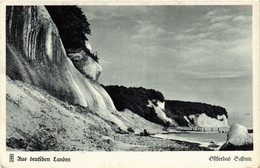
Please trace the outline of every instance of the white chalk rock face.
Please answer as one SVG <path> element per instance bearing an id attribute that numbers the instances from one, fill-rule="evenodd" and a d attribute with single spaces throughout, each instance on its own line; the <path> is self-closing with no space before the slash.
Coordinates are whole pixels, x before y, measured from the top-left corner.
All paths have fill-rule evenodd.
<path id="1" fill-rule="evenodd" d="M 59 33 L 49 14 L 44 6 L 15 6 L 7 7 L 7 18 L 6 22 L 7 28 L 7 54 L 6 58 L 7 66 L 6 72 L 9 77 L 14 80 L 20 80 L 27 83 L 35 85 L 47 91 L 54 96 L 64 101 L 71 103 L 98 109 L 107 109 L 111 111 L 115 110 L 113 102 L 103 87 L 95 81 L 87 78 L 77 69 L 75 67 L 72 62 L 67 56 L 59 35 Z M 97 79 L 102 68 L 88 58 L 85 68 L 94 79 Z M 87 66 L 91 66 L 88 69 Z"/>
<path id="2" fill-rule="evenodd" d="M 98 79 L 102 71 L 102 67 L 95 61 L 89 56 L 88 56 L 84 50 L 80 50 L 82 51 L 71 53 L 69 53 L 68 56 L 73 62 L 75 66 L 85 77 L 93 80 L 98 81 Z"/>
<path id="3" fill-rule="evenodd" d="M 148 100 L 149 104 L 148 103 L 147 107 L 151 107 L 154 108 L 155 111 L 159 120 L 163 123 L 165 124 L 168 123 L 172 126 L 172 125 L 176 125 L 176 124 L 171 118 L 167 117 L 164 111 L 165 107 L 165 102 L 161 102 L 157 100 Z"/>
<path id="4" fill-rule="evenodd" d="M 247 128 L 239 124 L 233 124 L 230 128 L 229 133 L 228 131 L 227 139 L 226 143 L 222 146 L 220 150 L 249 150 L 253 149 L 253 139 L 249 134 Z"/>
<path id="5" fill-rule="evenodd" d="M 200 114 L 194 115 L 189 115 L 189 117 L 185 116 L 184 115 L 184 119 L 190 123 L 190 120 L 193 120 L 195 125 L 195 126 L 204 127 L 229 127 L 228 125 L 228 121 L 225 115 L 224 114 L 222 115 L 217 115 L 217 120 L 216 118 L 212 118 L 208 116 L 204 113 Z"/>
<path id="6" fill-rule="evenodd" d="M 102 71 L 102 67 L 95 61 L 90 57 L 88 57 L 87 62 L 86 60 L 85 64 L 83 68 L 83 71 L 87 74 L 93 79 L 96 81 L 98 81 L 98 79 Z"/>

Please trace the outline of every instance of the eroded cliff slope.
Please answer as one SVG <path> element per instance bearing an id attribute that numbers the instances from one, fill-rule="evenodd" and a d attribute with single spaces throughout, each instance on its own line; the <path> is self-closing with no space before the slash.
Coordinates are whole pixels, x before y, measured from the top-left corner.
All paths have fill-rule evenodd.
<path id="1" fill-rule="evenodd" d="M 96 81 L 85 76 L 76 69 L 69 57 L 68 58 L 60 38 L 59 33 L 56 27 L 44 6 L 11 6 L 7 8 L 7 15 L 6 26 L 7 30 L 6 35 L 7 36 L 6 71 L 8 77 L 13 80 L 19 80 L 45 90 L 52 95 L 63 101 L 76 105 L 87 107 L 95 112 L 99 117 L 104 118 L 110 122 L 114 123 L 122 130 L 126 131 L 127 128 L 112 112 L 116 110 L 110 97 L 102 86 Z M 88 71 L 93 76 L 97 76 L 100 72 L 95 70 L 95 68 L 99 68 L 96 62 L 90 62 L 93 71 Z M 10 85 L 7 82 L 7 94 L 14 92 L 14 89 L 9 89 Z M 90 56 L 87 60 L 91 60 Z M 7 110 L 10 108 L 7 105 Z M 8 120 L 7 122 L 12 122 Z"/>
<path id="2" fill-rule="evenodd" d="M 16 80 L 14 81 L 7 76 L 7 87 L 6 104 L 7 108 L 6 113 L 7 124 L 6 137 L 8 150 L 44 151 L 46 150 L 50 151 L 52 150 L 56 151 L 67 150 L 111 150 L 115 144 L 108 140 L 114 132 L 118 129 L 116 124 L 107 123 L 107 117 L 103 118 L 98 115 L 89 109 L 83 107 L 70 105 L 52 96 L 47 92 L 35 86 Z"/>
<path id="3" fill-rule="evenodd" d="M 11 6 L 7 8 L 6 32 L 7 36 L 7 54 L 6 58 L 7 64 L 7 75 L 12 79 L 17 79 L 34 85 L 46 90 L 51 94 L 63 100 L 73 104 L 78 104 L 84 106 L 88 106 L 91 108 L 106 109 L 111 111 L 116 110 L 111 99 L 104 89 L 94 80 L 87 78 L 75 68 L 71 60 L 67 56 L 63 46 L 57 29 L 45 7 L 41 6 L 17 6 L 15 7 Z M 91 64 L 90 71 L 88 68 L 89 76 L 90 74 L 95 80 L 101 71 L 96 70 L 101 68 L 97 65 L 90 61 L 86 64 Z"/>

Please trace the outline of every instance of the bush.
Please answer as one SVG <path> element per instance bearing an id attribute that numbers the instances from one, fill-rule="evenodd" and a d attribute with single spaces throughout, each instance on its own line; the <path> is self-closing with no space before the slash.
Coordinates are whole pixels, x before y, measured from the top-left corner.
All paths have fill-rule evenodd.
<path id="1" fill-rule="evenodd" d="M 130 127 L 128 127 L 127 130 L 129 132 L 134 133 L 134 130 Z"/>
<path id="2" fill-rule="evenodd" d="M 140 133 L 140 136 L 149 136 L 150 135 L 145 128 L 144 131 Z"/>

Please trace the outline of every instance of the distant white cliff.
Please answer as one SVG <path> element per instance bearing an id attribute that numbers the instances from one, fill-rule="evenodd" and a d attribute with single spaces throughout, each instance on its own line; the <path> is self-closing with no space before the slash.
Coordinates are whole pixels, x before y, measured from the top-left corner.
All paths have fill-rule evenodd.
<path id="1" fill-rule="evenodd" d="M 226 109 L 220 106 L 212 105 L 204 103 L 195 102 L 191 102 L 174 100 L 166 100 L 165 103 L 165 109 L 166 116 L 176 121 L 178 125 L 178 126 L 201 127 L 229 127 L 228 122 L 228 115 Z"/>
<path id="2" fill-rule="evenodd" d="M 229 127 L 228 122 L 228 121 L 225 115 L 217 115 L 217 118 L 212 118 L 208 116 L 204 113 L 200 114 L 198 114 L 194 115 L 184 116 L 184 118 L 190 125 L 194 125 L 200 127 Z M 192 119 L 193 123 L 191 121 Z"/>

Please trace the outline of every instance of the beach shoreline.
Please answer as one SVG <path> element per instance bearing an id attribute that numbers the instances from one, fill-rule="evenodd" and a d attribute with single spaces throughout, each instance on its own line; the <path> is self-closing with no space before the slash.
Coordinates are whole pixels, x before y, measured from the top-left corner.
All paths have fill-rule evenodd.
<path id="1" fill-rule="evenodd" d="M 204 132 L 200 132 L 192 131 L 194 132 L 189 131 L 185 132 L 174 132 L 158 134 L 152 135 L 154 137 L 166 139 L 176 140 L 181 141 L 186 141 L 190 143 L 195 143 L 199 144 L 200 147 L 205 147 L 214 150 L 219 150 L 220 147 L 226 142 L 226 138 L 227 134 L 225 133 L 220 133 Z M 214 134 L 219 135 L 221 140 L 217 139 Z M 195 138 L 199 136 L 201 137 L 199 138 Z"/>
<path id="2" fill-rule="evenodd" d="M 113 151 L 212 151 L 212 149 L 205 147 L 202 146 L 198 143 L 186 141 L 175 140 L 171 139 L 167 139 L 158 137 L 154 137 L 154 135 L 150 136 L 142 136 L 130 134 L 118 134 L 115 138 L 116 145 Z"/>

